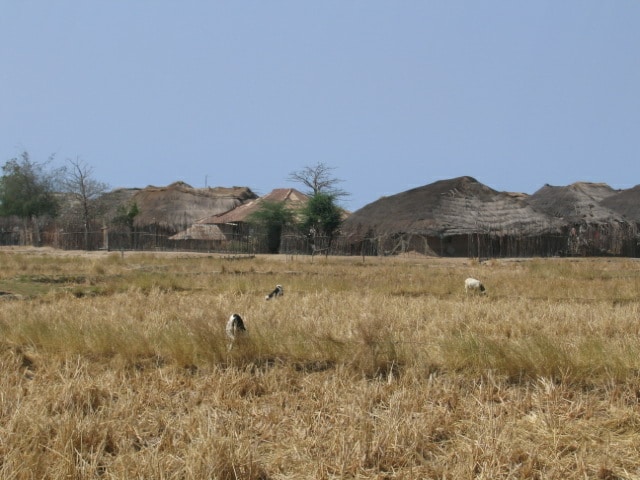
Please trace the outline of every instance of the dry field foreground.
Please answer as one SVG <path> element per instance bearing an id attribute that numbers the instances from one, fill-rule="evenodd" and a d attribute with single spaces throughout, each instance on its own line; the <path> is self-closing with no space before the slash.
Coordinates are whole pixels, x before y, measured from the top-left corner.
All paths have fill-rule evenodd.
<path id="1" fill-rule="evenodd" d="M 499 479 L 503 478 L 584 479 L 640 478 L 640 262 L 632 259 L 541 259 L 485 261 L 420 258 L 336 258 L 284 257 L 228 258 L 206 255 L 92 253 L 2 249 L 0 257 L 0 479 L 292 479 L 375 478 Z M 249 330 L 248 339 L 228 350 L 223 325 L 233 311 L 242 314 Z M 471 275 L 484 280 L 490 295 L 465 297 L 462 280 Z M 285 296 L 267 303 L 263 296 L 278 283 L 284 284 Z"/>

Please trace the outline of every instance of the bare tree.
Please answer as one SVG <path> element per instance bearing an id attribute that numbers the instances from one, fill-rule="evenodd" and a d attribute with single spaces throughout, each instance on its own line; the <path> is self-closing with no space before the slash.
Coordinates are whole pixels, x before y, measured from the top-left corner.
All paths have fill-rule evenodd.
<path id="1" fill-rule="evenodd" d="M 93 168 L 78 157 L 75 159 L 68 159 L 69 166 L 64 169 L 61 182 L 63 191 L 70 195 L 72 199 L 83 229 L 85 250 L 89 250 L 89 235 L 91 223 L 96 217 L 98 213 L 98 199 L 109 189 L 108 185 L 93 178 Z"/>
<path id="2" fill-rule="evenodd" d="M 300 183 L 309 189 L 305 193 L 314 196 L 320 194 L 326 194 L 331 196 L 335 199 L 347 197 L 349 193 L 335 186 L 344 181 L 332 176 L 332 172 L 336 168 L 328 166 L 324 162 L 320 162 L 313 166 L 308 166 L 300 170 L 290 173 L 288 179 L 293 182 Z"/>

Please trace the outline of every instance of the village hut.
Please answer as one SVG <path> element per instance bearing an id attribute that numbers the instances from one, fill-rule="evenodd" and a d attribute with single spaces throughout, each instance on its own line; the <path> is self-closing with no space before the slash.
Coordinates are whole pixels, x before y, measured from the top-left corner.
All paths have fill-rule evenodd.
<path id="1" fill-rule="evenodd" d="M 208 231 L 216 238 L 220 238 L 221 242 L 234 242 L 238 244 L 248 244 L 241 248 L 256 251 L 268 250 L 264 243 L 251 228 L 249 221 L 251 215 L 260 209 L 264 202 L 283 202 L 286 207 L 296 211 L 302 207 L 310 199 L 307 195 L 293 188 L 277 188 L 265 195 L 251 200 L 223 213 L 207 216 L 199 220 L 186 231 L 200 231 L 205 239 Z"/>
<path id="2" fill-rule="evenodd" d="M 640 225 L 640 185 L 636 185 L 635 187 L 618 191 L 607 197 L 601 201 L 602 206 L 611 210 L 622 216 L 626 220 Z"/>
<path id="3" fill-rule="evenodd" d="M 393 254 L 412 251 L 429 255 L 482 257 L 530 255 L 541 252 L 554 252 L 559 248 L 560 222 L 536 210 L 527 203 L 525 194 L 498 192 L 468 176 L 439 181 L 380 199 L 352 213 L 343 223 L 342 232 L 348 237 L 352 253 L 373 254 Z"/>
<path id="4" fill-rule="evenodd" d="M 260 209 L 264 202 L 284 202 L 287 207 L 295 210 L 301 207 L 309 200 L 308 196 L 293 188 L 276 188 L 266 195 L 253 199 L 223 213 L 209 216 L 201 219 L 196 222 L 199 224 L 214 224 L 218 225 L 227 232 L 234 233 L 236 229 L 222 228 L 223 227 L 237 227 L 247 223 L 248 217 Z"/>
<path id="5" fill-rule="evenodd" d="M 528 197 L 528 203 L 538 210 L 569 223 L 577 223 L 581 222 L 594 223 L 608 222 L 614 217 L 621 221 L 621 217 L 611 210 L 601 205 L 602 201 L 617 192 L 605 183 L 577 182 L 567 186 L 554 186 L 547 184 Z"/>
<path id="6" fill-rule="evenodd" d="M 634 235 L 634 229 L 624 216 L 613 209 L 606 206 L 607 200 L 619 193 L 605 183 L 577 182 L 567 186 L 557 186 L 545 185 L 529 197 L 527 201 L 533 207 L 563 222 L 563 231 L 566 238 L 566 247 L 562 252 L 568 255 L 627 255 Z"/>
<path id="7" fill-rule="evenodd" d="M 103 223 L 109 231 L 104 233 L 105 238 L 104 243 L 115 249 L 122 248 L 144 249 L 149 248 L 171 248 L 175 246 L 168 241 L 171 236 L 186 229 L 200 218 L 211 215 L 222 213 L 257 197 L 248 187 L 222 187 L 194 188 L 183 182 L 176 182 L 164 187 L 149 186 L 142 189 L 119 189 L 104 195 L 101 200 L 105 206 L 103 217 Z M 127 210 L 135 204 L 138 213 L 132 218 L 132 224 L 127 228 L 117 223 L 116 218 L 123 208 Z"/>
<path id="8" fill-rule="evenodd" d="M 629 246 L 626 255 L 636 257 L 640 257 L 640 184 L 628 189 L 621 190 L 606 198 L 602 202 L 603 206 L 621 215 L 630 225 L 629 237 L 633 237 L 628 242 Z"/>
<path id="9" fill-rule="evenodd" d="M 166 187 L 156 187 L 150 186 L 138 192 L 130 199 L 138 205 L 139 213 L 136 218 L 134 225 L 138 228 L 145 228 L 151 226 L 156 226 L 167 232 L 176 233 L 188 227 L 200 218 L 225 212 L 258 197 L 247 187 L 221 187 L 196 189 L 183 182 L 175 182 Z"/>

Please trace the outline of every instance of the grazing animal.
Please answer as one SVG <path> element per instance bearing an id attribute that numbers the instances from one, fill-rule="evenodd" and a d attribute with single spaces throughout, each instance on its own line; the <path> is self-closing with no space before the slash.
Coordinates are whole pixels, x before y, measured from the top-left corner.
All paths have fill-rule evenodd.
<path id="1" fill-rule="evenodd" d="M 230 317 L 226 325 L 226 333 L 231 341 L 229 348 L 231 347 L 236 338 L 247 333 L 247 331 L 243 320 L 239 314 L 235 313 L 230 316 Z"/>
<path id="2" fill-rule="evenodd" d="M 474 278 L 467 278 L 465 281 L 465 293 L 474 292 L 480 293 L 482 294 L 486 294 L 486 290 L 482 282 Z"/>
<path id="3" fill-rule="evenodd" d="M 269 300 L 272 298 L 276 297 L 283 296 L 284 292 L 282 285 L 278 284 L 272 292 L 265 296 L 265 300 Z"/>

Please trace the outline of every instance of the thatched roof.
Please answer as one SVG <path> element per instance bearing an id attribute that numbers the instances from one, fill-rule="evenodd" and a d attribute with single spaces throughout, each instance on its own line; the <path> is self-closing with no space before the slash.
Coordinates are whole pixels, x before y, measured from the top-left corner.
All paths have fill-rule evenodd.
<path id="1" fill-rule="evenodd" d="M 100 196 L 99 201 L 102 213 L 102 217 L 107 224 L 117 215 L 119 207 L 127 207 L 131 204 L 131 200 L 135 194 L 141 190 L 140 188 L 120 188 L 107 192 Z"/>
<path id="2" fill-rule="evenodd" d="M 198 223 L 192 225 L 185 230 L 178 233 L 170 237 L 169 240 L 224 240 L 227 238 L 217 225 L 209 224 L 196 224 Z"/>
<path id="3" fill-rule="evenodd" d="M 208 216 L 197 221 L 198 224 L 225 224 L 243 222 L 247 221 L 247 217 L 259 209 L 263 202 L 284 202 L 289 207 L 294 209 L 303 205 L 309 200 L 308 196 L 295 189 L 289 188 L 278 188 L 263 196 L 238 206 L 231 210 L 221 214 Z"/>
<path id="4" fill-rule="evenodd" d="M 100 197 L 100 201 L 105 203 L 108 207 L 116 207 L 120 205 L 126 205 L 130 201 L 133 196 L 141 190 L 140 188 L 119 188 L 105 193 Z"/>
<path id="5" fill-rule="evenodd" d="M 605 183 L 577 182 L 567 186 L 552 186 L 547 184 L 529 197 L 528 201 L 535 209 L 562 220 L 568 224 L 586 223 L 591 224 L 600 224 L 625 221 L 621 215 L 602 205 L 605 200 L 617 192 Z"/>
<path id="6" fill-rule="evenodd" d="M 367 235 L 384 235 L 400 233 L 413 233 L 434 236 L 449 236 L 462 234 L 483 233 L 505 234 L 517 232 L 523 235 L 527 235 L 558 231 L 561 227 L 557 221 L 535 210 L 526 203 L 524 195 L 496 191 L 480 183 L 472 177 L 465 176 L 447 180 L 443 180 L 394 195 L 382 198 L 354 212 L 343 224 L 342 232 L 355 238 L 361 238 Z"/>
<path id="7" fill-rule="evenodd" d="M 258 197 L 247 187 L 234 187 L 194 188 L 183 182 L 177 182 L 165 187 L 150 186 L 134 191 L 123 204 L 128 205 L 133 203 L 137 204 L 140 213 L 135 218 L 134 224 L 136 228 L 154 225 L 176 231 L 182 230 L 193 224 L 197 219 L 231 210 L 242 203 Z"/>
<path id="8" fill-rule="evenodd" d="M 601 202 L 602 206 L 611 210 L 624 217 L 627 221 L 634 222 L 640 222 L 640 185 L 636 185 L 635 187 L 619 191 L 607 197 Z"/>

